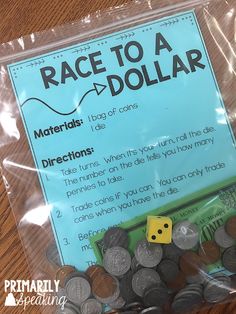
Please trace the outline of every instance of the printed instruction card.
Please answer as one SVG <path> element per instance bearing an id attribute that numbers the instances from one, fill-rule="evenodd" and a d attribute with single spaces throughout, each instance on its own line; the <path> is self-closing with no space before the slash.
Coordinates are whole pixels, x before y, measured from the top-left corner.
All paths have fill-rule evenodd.
<path id="1" fill-rule="evenodd" d="M 236 162 L 235 139 L 232 131 L 198 23 L 194 11 L 189 11 L 127 29 L 90 41 L 24 60 L 8 67 L 15 93 L 39 176 L 46 203 L 51 207 L 51 221 L 61 258 L 63 264 L 75 265 L 82 271 L 96 261 L 89 239 L 113 225 L 119 224 L 188 195 L 215 185 L 219 186 L 236 176 Z"/>

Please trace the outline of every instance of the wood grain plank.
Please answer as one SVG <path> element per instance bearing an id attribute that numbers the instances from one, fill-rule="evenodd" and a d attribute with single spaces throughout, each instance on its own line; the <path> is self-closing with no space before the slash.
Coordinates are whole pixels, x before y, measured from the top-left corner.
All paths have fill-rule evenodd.
<path id="1" fill-rule="evenodd" d="M 51 28 L 56 25 L 70 22 L 78 19 L 92 12 L 112 6 L 124 4 L 125 0 L 21 0 L 2 0 L 0 4 L 0 42 L 5 42 L 33 32 Z M 30 314 L 47 313 L 52 313 L 51 309 L 32 306 L 28 307 L 26 312 L 21 308 L 5 308 L 3 304 L 6 295 L 3 292 L 3 279 L 30 279 L 32 268 L 42 264 L 42 269 L 44 269 L 43 253 L 39 250 L 39 252 L 31 252 L 34 257 L 28 265 L 24 251 L 16 227 L 15 220 L 8 201 L 6 192 L 2 180 L 0 182 L 0 213 L 0 259 L 1 263 L 0 280 L 0 313 L 15 314 L 25 313 Z M 197 313 L 206 314 L 236 314 L 236 301 L 229 304 L 215 306 Z M 42 238 L 42 244 L 46 245 L 50 239 L 49 233 L 43 234 L 43 239 L 40 233 L 40 228 L 32 227 L 33 231 L 26 228 L 25 230 L 21 229 L 22 233 L 27 232 L 32 232 L 32 237 L 26 241 L 24 239 L 24 245 L 30 248 L 37 238 Z M 25 180 L 26 184 L 20 195 L 13 195 L 13 200 L 24 203 L 24 199 L 23 195 L 30 197 L 32 190 L 28 188 L 32 186 L 32 181 L 27 185 L 27 179 L 28 173 L 23 173 L 20 180 Z M 213 62 L 218 69 L 216 73 L 221 73 L 225 69 L 225 65 L 217 65 L 217 54 L 213 53 L 211 55 Z M 229 108 L 233 108 L 236 99 L 225 99 L 229 104 Z M 24 156 L 20 162 L 23 163 L 30 160 L 31 156 Z M 13 142 L 11 150 L 12 154 L 18 149 Z M 53 276 L 54 269 L 48 269 L 49 276 Z M 22 143 L 24 150 L 27 150 L 27 142 Z M 38 183 L 37 179 L 34 180 L 33 186 L 37 187 Z M 20 181 L 15 181 L 16 186 L 20 186 Z M 228 109 L 232 115 L 235 109 Z M 230 1 L 235 4 L 235 0 Z M 233 29 L 233 25 L 228 26 Z M 232 85 L 228 87 L 232 90 Z M 43 271 L 40 275 L 44 276 Z"/>

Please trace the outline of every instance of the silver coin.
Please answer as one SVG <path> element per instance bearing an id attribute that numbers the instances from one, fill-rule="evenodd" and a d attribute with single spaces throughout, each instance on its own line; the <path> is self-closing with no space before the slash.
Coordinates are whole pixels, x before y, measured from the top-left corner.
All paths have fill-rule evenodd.
<path id="1" fill-rule="evenodd" d="M 57 243 L 52 243 L 54 244 L 49 245 L 46 250 L 46 257 L 48 261 L 52 264 L 54 264 L 60 267 L 62 266 L 58 250 L 56 244 Z"/>
<path id="2" fill-rule="evenodd" d="M 163 245 L 163 258 L 166 259 L 172 260 L 178 264 L 179 262 L 179 258 L 183 255 L 185 251 L 176 246 L 174 243 L 170 243 L 172 244 Z"/>
<path id="3" fill-rule="evenodd" d="M 233 273 L 236 273 L 236 247 L 234 246 L 225 250 L 222 257 L 222 263 L 225 268 L 229 271 Z"/>
<path id="4" fill-rule="evenodd" d="M 158 264 L 157 270 L 160 276 L 163 281 L 168 282 L 175 280 L 179 273 L 179 271 L 180 271 L 178 266 L 174 261 L 166 259 L 163 259 L 159 265 Z"/>
<path id="5" fill-rule="evenodd" d="M 174 300 L 172 304 L 172 310 L 176 313 L 182 313 L 191 311 L 201 306 L 203 302 L 203 301 L 202 297 L 200 295 L 190 294 L 188 296 L 183 298 L 179 298 L 178 300 Z"/>
<path id="6" fill-rule="evenodd" d="M 119 247 L 128 248 L 129 241 L 128 238 L 128 234 L 124 229 L 117 227 L 113 227 L 109 229 L 108 229 L 105 234 L 103 239 L 103 243 L 106 250 L 107 249 L 113 247 Z"/>
<path id="7" fill-rule="evenodd" d="M 187 297 L 189 295 L 194 296 L 192 295 L 197 295 L 202 296 L 203 292 L 203 288 L 202 285 L 198 284 L 189 284 L 178 292 L 175 297 L 175 300 L 182 299 L 183 297 Z"/>
<path id="8" fill-rule="evenodd" d="M 191 311 L 203 303 L 203 290 L 201 285 L 197 284 L 190 284 L 183 289 L 178 292 L 173 301 L 172 306 L 172 310 L 177 313 L 182 313 L 186 311 Z"/>
<path id="9" fill-rule="evenodd" d="M 88 277 L 85 275 L 86 274 L 81 272 L 76 271 L 69 273 L 65 278 L 64 283 L 65 287 L 67 283 L 70 279 L 77 277 L 82 277 L 89 281 Z"/>
<path id="10" fill-rule="evenodd" d="M 101 314 L 103 309 L 101 303 L 95 299 L 88 299 L 82 303 L 81 306 L 81 314 Z"/>
<path id="11" fill-rule="evenodd" d="M 112 275 L 117 276 L 121 276 L 128 272 L 130 268 L 131 264 L 131 257 L 128 251 L 125 249 L 121 247 L 112 247 L 114 248 L 109 248 L 105 253 L 103 261 L 103 265 L 106 271 Z"/>
<path id="12" fill-rule="evenodd" d="M 222 248 L 228 248 L 234 245 L 235 242 L 233 238 L 228 235 L 225 230 L 224 226 L 221 226 L 215 231 L 214 236 L 215 242 Z"/>
<path id="13" fill-rule="evenodd" d="M 128 273 L 124 275 L 120 282 L 120 293 L 124 300 L 129 304 L 140 300 L 138 298 L 137 296 L 133 290 L 132 285 L 133 272 L 131 271 L 128 272 Z"/>
<path id="14" fill-rule="evenodd" d="M 183 250 L 187 250 L 192 249 L 198 244 L 199 240 L 199 231 L 198 226 L 188 221 L 183 221 L 176 224 L 173 229 L 173 233 L 172 236 L 174 244 L 179 248 Z"/>
<path id="15" fill-rule="evenodd" d="M 228 287 L 229 286 L 231 285 L 231 277 L 228 276 L 222 273 L 217 273 L 211 276 L 211 280 L 207 281 L 209 282 L 211 281 L 212 283 L 213 279 L 217 285 L 218 280 L 219 282 L 220 280 L 220 283 Z M 210 276 L 209 277 L 210 279 Z"/>
<path id="16" fill-rule="evenodd" d="M 73 277 L 75 278 L 71 278 L 66 284 L 66 287 L 65 287 L 67 298 L 71 301 L 77 304 L 81 304 L 83 302 L 88 299 L 91 293 L 91 288 L 89 283 L 85 278 L 81 277 Z"/>
<path id="17" fill-rule="evenodd" d="M 168 303 L 170 295 L 169 295 L 167 287 L 163 284 L 158 285 L 160 286 L 153 286 L 145 290 L 143 300 L 144 300 L 144 304 L 149 307 L 152 306 L 159 306 L 161 307 Z"/>
<path id="18" fill-rule="evenodd" d="M 135 251 L 135 257 L 136 259 L 141 265 L 145 267 L 152 268 L 156 266 L 160 263 L 161 260 L 163 255 L 163 251 L 161 245 L 158 244 L 154 244 L 150 243 L 146 240 L 142 240 L 138 242 Z"/>
<path id="19" fill-rule="evenodd" d="M 133 290 L 138 296 L 143 297 L 145 290 L 154 285 L 157 285 L 161 283 L 161 280 L 159 275 L 155 270 L 147 268 L 142 268 L 133 275 L 132 282 L 132 286 Z"/>
<path id="20" fill-rule="evenodd" d="M 197 283 L 195 284 L 200 284 L 204 285 L 208 279 L 208 274 L 204 271 L 200 270 L 198 274 L 197 275 L 189 276 L 186 277 L 186 281 L 188 284 L 192 284 Z"/>
<path id="21" fill-rule="evenodd" d="M 116 300 L 110 303 L 109 302 L 109 306 L 113 309 L 119 309 L 123 308 L 126 302 L 125 301 L 121 295 L 116 299 Z"/>
<path id="22" fill-rule="evenodd" d="M 216 281 L 216 279 L 211 280 L 205 287 L 204 290 L 204 297 L 207 302 L 212 303 L 219 303 L 226 299 L 229 295 L 230 291 L 230 283 L 226 281 L 223 277 L 218 277 Z"/>

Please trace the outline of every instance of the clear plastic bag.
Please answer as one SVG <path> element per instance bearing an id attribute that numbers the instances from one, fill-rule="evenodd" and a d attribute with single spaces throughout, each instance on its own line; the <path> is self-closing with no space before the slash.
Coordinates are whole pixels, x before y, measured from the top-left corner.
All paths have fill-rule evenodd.
<path id="1" fill-rule="evenodd" d="M 167 1 L 142 1 L 90 15 L 78 22 L 21 38 L 0 46 L 0 74 L 1 170 L 32 275 L 35 280 L 61 280 L 59 292 L 56 282 L 52 290 L 59 295 L 64 293 L 69 300 L 61 312 L 90 314 L 94 306 L 98 312 L 108 303 L 119 312 L 150 313 L 180 313 L 213 303 L 229 302 L 234 289 L 235 221 L 235 100 L 236 96 L 235 61 L 235 1 Z M 130 257 L 117 252 L 109 258 L 103 234 L 119 244 L 119 234 L 105 234 L 109 227 L 118 226 L 129 235 L 129 255 L 138 255 L 137 243 L 144 241 L 147 216 L 167 216 L 172 219 L 174 227 L 171 236 L 175 245 L 162 243 L 158 261 L 150 266 L 140 259 L 133 275 Z M 89 271 L 81 274 L 97 262 L 104 264 L 107 273 L 95 283 Z M 166 232 L 161 240 L 157 238 L 155 223 L 153 229 L 148 225 L 147 236 L 150 242 L 165 241 Z M 110 268 L 112 261 L 116 264 L 120 261 L 118 275 Z M 160 244 L 147 244 L 146 250 L 158 249 Z M 166 275 L 176 267 L 178 271 L 171 279 Z M 129 264 L 123 274 L 121 270 L 122 261 Z M 130 300 L 127 296 L 130 288 L 136 297 Z M 160 278 L 153 282 L 153 267 Z M 41 311 L 52 312 L 47 302 Z M 153 301 L 160 292 L 163 297 L 162 301 Z M 181 249 L 180 260 L 176 261 L 172 255 L 176 255 Z M 105 287 L 114 288 L 112 297 Z M 51 303 L 59 307 L 59 298 Z M 137 290 L 138 285 L 144 285 L 143 291 Z"/>

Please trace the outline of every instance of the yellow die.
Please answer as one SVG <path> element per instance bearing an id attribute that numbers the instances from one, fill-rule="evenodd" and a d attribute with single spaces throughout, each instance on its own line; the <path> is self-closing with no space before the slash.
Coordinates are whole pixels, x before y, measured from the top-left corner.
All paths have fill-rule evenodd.
<path id="1" fill-rule="evenodd" d="M 148 216 L 147 219 L 147 228 L 146 235 L 148 242 L 164 244 L 168 244 L 172 242 L 172 220 L 168 217 L 152 216 Z"/>

